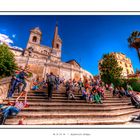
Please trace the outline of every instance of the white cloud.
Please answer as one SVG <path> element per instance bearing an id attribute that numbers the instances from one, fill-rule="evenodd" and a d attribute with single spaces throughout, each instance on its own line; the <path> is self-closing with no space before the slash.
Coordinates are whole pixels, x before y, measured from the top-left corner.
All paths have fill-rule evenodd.
<path id="1" fill-rule="evenodd" d="M 13 40 L 10 39 L 9 36 L 8 36 L 4 34 L 1 34 L 0 32 L 0 43 L 5 43 L 11 48 L 20 49 L 18 50 L 23 50 L 23 49 L 17 46 L 13 46 L 14 43 Z M 12 37 L 15 38 L 16 34 L 13 34 Z"/>
<path id="2" fill-rule="evenodd" d="M 0 41 L 7 44 L 8 45 L 13 44 L 13 40 L 10 39 L 9 36 L 8 36 L 4 34 L 1 34 L 0 32 Z"/>

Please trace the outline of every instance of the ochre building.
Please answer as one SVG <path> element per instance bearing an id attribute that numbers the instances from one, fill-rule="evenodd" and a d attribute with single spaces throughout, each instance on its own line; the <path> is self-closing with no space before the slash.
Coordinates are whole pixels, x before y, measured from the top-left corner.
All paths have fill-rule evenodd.
<path id="1" fill-rule="evenodd" d="M 112 53 L 115 57 L 117 61 L 119 66 L 123 68 L 122 72 L 122 76 L 124 77 L 128 77 L 129 75 L 133 75 L 134 73 L 134 71 L 131 60 L 128 58 L 127 58 L 125 54 L 116 52 L 112 52 L 111 55 Z M 99 62 L 99 72 L 100 70 L 100 64 L 102 61 L 101 59 Z"/>

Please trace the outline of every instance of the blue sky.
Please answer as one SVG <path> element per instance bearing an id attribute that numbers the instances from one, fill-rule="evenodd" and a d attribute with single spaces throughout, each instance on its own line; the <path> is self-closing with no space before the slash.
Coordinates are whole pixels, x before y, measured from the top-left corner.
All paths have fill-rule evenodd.
<path id="1" fill-rule="evenodd" d="M 31 29 L 35 27 L 40 27 L 42 34 L 42 40 L 41 44 L 51 46 L 51 44 L 53 37 L 56 21 L 58 22 L 59 34 L 63 42 L 62 49 L 62 61 L 67 61 L 71 59 L 76 59 L 82 67 L 90 72 L 95 75 L 98 74 L 98 61 L 102 58 L 103 54 L 111 52 L 121 52 L 131 59 L 134 70 L 138 67 L 140 70 L 140 63 L 139 63 L 136 51 L 133 49 L 128 48 L 128 44 L 127 39 L 132 32 L 137 30 L 140 31 L 140 16 L 135 16 L 123 15 L 119 16 L 113 15 L 108 15 L 100 16 L 102 15 L 84 16 L 55 16 L 6 16 L 2 15 L 4 16 L 0 16 L 0 33 L 3 34 L 8 35 L 10 39 L 12 39 L 14 43 L 13 45 L 25 48 L 28 40 L 30 28 Z"/>

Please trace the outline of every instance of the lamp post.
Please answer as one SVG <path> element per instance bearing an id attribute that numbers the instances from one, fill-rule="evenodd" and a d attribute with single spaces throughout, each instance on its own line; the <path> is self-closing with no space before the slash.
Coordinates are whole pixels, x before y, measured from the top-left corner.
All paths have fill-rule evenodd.
<path id="1" fill-rule="evenodd" d="M 29 58 L 31 55 L 33 51 L 33 49 L 34 48 L 30 47 L 27 49 L 28 53 L 28 56 L 25 67 L 25 70 L 28 65 L 29 59 Z"/>

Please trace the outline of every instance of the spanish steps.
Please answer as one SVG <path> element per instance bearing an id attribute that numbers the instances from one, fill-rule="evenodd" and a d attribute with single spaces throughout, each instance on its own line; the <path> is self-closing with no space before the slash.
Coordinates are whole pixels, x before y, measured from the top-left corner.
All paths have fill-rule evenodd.
<path id="1" fill-rule="evenodd" d="M 29 91 L 28 94 L 28 102 L 29 106 L 28 108 L 24 108 L 17 116 L 11 117 L 7 119 L 5 124 L 8 125 L 17 125 L 20 119 L 24 117 L 25 117 L 23 124 L 28 125 L 118 125 L 127 124 L 132 118 L 132 116 L 140 113 L 140 109 L 136 109 L 134 106 L 130 105 L 131 101 L 130 102 L 130 98 L 126 97 L 120 98 L 116 97 L 112 97 L 112 95 L 109 91 L 105 91 L 105 99 L 103 100 L 103 104 L 89 103 L 85 102 L 85 101 L 80 99 L 80 94 L 76 93 L 75 96 L 76 96 L 76 100 L 67 100 L 67 98 L 64 92 L 65 92 L 64 88 L 60 88 L 62 89 L 58 92 L 54 91 L 53 94 L 52 100 L 50 102 L 47 98 L 47 95 L 46 90 L 36 91 Z M 13 102 L 18 96 L 18 95 L 14 95 L 14 97 Z M 23 98 L 19 99 L 23 101 Z"/>

